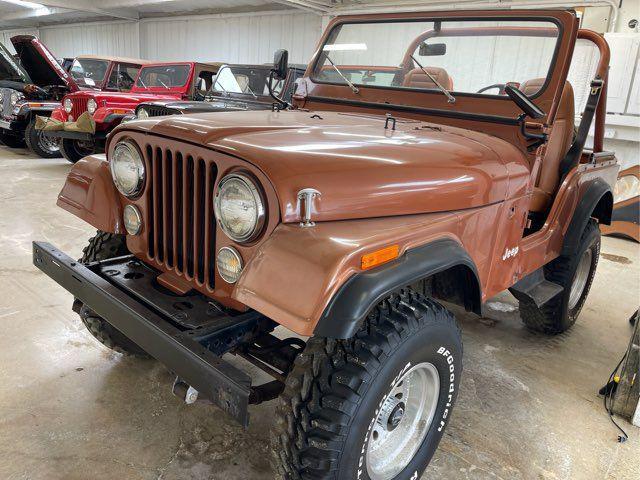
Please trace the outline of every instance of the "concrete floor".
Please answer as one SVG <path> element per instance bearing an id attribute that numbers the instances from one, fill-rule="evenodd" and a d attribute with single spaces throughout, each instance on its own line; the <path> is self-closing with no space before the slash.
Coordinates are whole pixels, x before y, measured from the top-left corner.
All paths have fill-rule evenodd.
<path id="1" fill-rule="evenodd" d="M 0 406 L 0 480 L 205 479 L 272 479 L 266 448 L 274 405 L 266 404 L 251 409 L 253 424 L 244 432 L 213 407 L 183 405 L 170 393 L 171 375 L 157 362 L 130 360 L 108 351 L 90 336 L 70 309 L 71 297 L 31 265 L 31 240 L 46 240 L 77 256 L 93 229 L 55 206 L 56 196 L 70 167 L 66 161 L 34 159 L 28 152 L 0 147 Z M 551 338 L 527 333 L 520 324 L 514 299 L 506 293 L 491 302 L 487 318 L 480 320 L 471 315 L 460 315 L 465 345 L 465 370 L 458 403 L 442 444 L 423 479 L 572 479 L 640 479 L 640 430 L 624 423 L 632 438 L 624 446 L 615 442 L 617 432 L 610 423 L 597 394 L 627 346 L 631 331 L 627 319 L 640 303 L 639 246 L 623 240 L 606 238 L 595 284 L 577 326 L 567 335 Z"/>

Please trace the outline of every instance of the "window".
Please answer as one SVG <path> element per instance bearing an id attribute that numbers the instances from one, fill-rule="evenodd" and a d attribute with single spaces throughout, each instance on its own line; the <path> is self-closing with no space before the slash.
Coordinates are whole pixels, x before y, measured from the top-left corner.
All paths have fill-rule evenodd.
<path id="1" fill-rule="evenodd" d="M 75 59 L 70 69 L 70 74 L 79 86 L 91 87 L 100 89 L 103 85 L 109 64 L 108 60 L 90 59 Z"/>
<path id="2" fill-rule="evenodd" d="M 169 65 L 142 67 L 137 81 L 136 86 L 144 88 L 159 88 L 169 89 L 175 87 L 182 87 L 189 81 L 190 65 L 178 64 L 180 65 Z"/>
<path id="3" fill-rule="evenodd" d="M 117 63 L 112 68 L 107 84 L 107 88 L 118 91 L 129 91 L 133 86 L 140 67 L 136 65 Z"/>
<path id="4" fill-rule="evenodd" d="M 529 96 L 535 95 L 543 86 L 550 70 L 559 37 L 558 26 L 548 21 L 528 21 L 503 19 L 499 21 L 455 20 L 437 21 L 408 21 L 349 23 L 336 26 L 329 35 L 314 69 L 313 79 L 318 82 L 348 84 L 347 80 L 355 85 L 426 90 L 437 90 L 439 85 L 451 91 L 489 95 L 504 95 L 504 87 L 509 84 L 526 88 Z"/>
<path id="5" fill-rule="evenodd" d="M 265 96 L 269 95 L 268 84 L 270 73 L 270 67 L 225 66 L 219 71 L 213 86 L 213 92 L 219 92 L 229 94 L 244 94 L 254 96 Z M 280 92 L 284 81 L 274 83 L 274 91 Z"/>

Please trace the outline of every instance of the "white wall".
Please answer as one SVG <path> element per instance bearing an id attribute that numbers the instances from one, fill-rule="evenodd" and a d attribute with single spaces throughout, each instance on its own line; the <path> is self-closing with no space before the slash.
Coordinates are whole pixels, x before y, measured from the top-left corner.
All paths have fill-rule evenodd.
<path id="1" fill-rule="evenodd" d="M 0 42 L 8 46 L 10 36 L 22 33 L 37 34 L 57 57 L 71 57 L 83 54 L 111 55 L 143 58 L 162 61 L 192 60 L 199 61 L 222 61 L 232 63 L 263 63 L 272 61 L 275 49 L 284 48 L 289 50 L 290 62 L 305 63 L 311 56 L 322 31 L 322 19 L 318 15 L 296 11 L 280 11 L 249 14 L 212 15 L 145 19 L 138 22 L 104 22 L 41 27 L 36 29 L 0 31 Z"/>

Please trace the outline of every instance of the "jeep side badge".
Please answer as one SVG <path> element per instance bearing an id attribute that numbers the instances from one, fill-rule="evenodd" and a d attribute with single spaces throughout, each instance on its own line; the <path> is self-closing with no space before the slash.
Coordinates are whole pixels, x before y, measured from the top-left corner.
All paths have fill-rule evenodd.
<path id="1" fill-rule="evenodd" d="M 297 195 L 298 199 L 304 202 L 304 214 L 302 208 L 302 202 L 300 207 L 301 211 L 302 222 L 299 225 L 304 228 L 315 226 L 315 223 L 311 220 L 311 216 L 313 204 L 315 198 L 321 196 L 321 194 L 318 190 L 311 188 L 306 188 L 299 191 Z"/>

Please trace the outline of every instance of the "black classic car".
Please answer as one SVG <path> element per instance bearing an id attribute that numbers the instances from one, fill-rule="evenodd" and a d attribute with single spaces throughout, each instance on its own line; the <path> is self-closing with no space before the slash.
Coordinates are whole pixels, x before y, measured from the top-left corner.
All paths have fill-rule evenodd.
<path id="1" fill-rule="evenodd" d="M 135 115 L 128 117 L 125 121 L 144 118 L 169 115 L 223 111 L 258 110 L 277 108 L 285 108 L 290 100 L 295 89 L 296 80 L 304 74 L 306 65 L 289 65 L 287 77 L 280 79 L 272 77 L 272 65 L 262 65 L 230 64 L 222 66 L 216 76 L 212 80 L 210 85 L 203 85 L 201 92 L 193 101 L 183 101 L 165 100 L 145 102 L 137 106 Z M 274 95 L 270 94 L 270 84 L 272 91 Z"/>
<path id="2" fill-rule="evenodd" d="M 71 76 L 38 38 L 30 35 L 18 35 L 10 39 L 17 53 L 15 57 L 0 43 L 0 141 L 8 146 L 15 147 L 21 146 L 26 142 L 28 147 L 41 157 L 52 157 L 59 156 L 57 144 L 47 139 L 40 138 L 34 127 L 36 115 L 49 116 L 52 110 L 59 105 L 61 98 L 70 91 L 74 91 L 79 88 Z"/>

